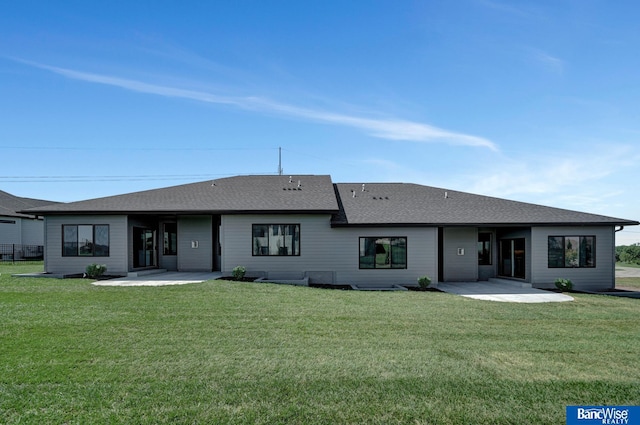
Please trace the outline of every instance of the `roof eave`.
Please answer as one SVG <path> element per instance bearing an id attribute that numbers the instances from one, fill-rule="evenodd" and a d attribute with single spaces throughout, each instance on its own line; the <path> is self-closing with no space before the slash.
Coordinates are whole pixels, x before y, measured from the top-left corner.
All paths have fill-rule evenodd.
<path id="1" fill-rule="evenodd" d="M 244 210 L 116 210 L 94 211 L 44 211 L 32 212 L 31 214 L 40 216 L 59 215 L 223 215 L 246 214 L 335 214 L 338 210 L 315 209 L 279 210 L 249 210 Z"/>
<path id="2" fill-rule="evenodd" d="M 640 222 L 634 221 L 621 221 L 612 222 L 515 222 L 507 223 L 503 222 L 493 223 L 478 222 L 462 223 L 443 222 L 417 223 L 356 223 L 332 222 L 330 227 L 497 227 L 559 227 L 563 226 L 582 227 L 605 226 L 625 226 L 640 225 Z"/>

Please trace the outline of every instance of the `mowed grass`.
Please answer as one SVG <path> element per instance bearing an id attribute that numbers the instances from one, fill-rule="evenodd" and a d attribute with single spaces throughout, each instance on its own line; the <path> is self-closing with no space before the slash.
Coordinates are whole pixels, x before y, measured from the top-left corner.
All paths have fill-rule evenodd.
<path id="1" fill-rule="evenodd" d="M 616 288 L 626 288 L 628 289 L 640 291 L 640 277 L 629 277 L 627 278 L 616 278 Z"/>
<path id="2" fill-rule="evenodd" d="M 278 285 L 214 281 L 182 286 L 109 288 L 92 286 L 88 280 L 10 278 L 11 267 L 0 265 L 0 423 L 7 424 L 397 424 L 537 424 L 564 423 L 566 405 L 640 405 L 640 305 L 638 300 L 575 293 L 575 303 L 517 304 L 478 301 L 442 293 L 338 291 Z"/>

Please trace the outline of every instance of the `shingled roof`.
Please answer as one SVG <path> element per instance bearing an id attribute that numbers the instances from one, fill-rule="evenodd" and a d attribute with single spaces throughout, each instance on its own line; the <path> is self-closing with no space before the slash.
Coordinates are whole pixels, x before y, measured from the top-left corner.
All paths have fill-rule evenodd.
<path id="1" fill-rule="evenodd" d="M 317 212 L 332 213 L 338 211 L 338 206 L 330 176 L 324 175 L 273 176 L 265 175 L 253 175 L 225 178 L 107 197 L 69 203 L 62 203 L 29 210 L 29 213 L 48 214 L 79 214 L 102 213 L 110 214 L 121 213 L 133 214 L 182 213 L 192 214 L 199 213 L 249 213 L 253 212 L 268 213 L 310 213 Z"/>
<path id="2" fill-rule="evenodd" d="M 19 197 L 0 190 L 0 216 L 5 216 L 23 218 L 34 218 L 34 215 L 26 214 L 18 212 L 27 209 L 52 204 L 54 201 L 49 201 L 29 198 Z"/>
<path id="3" fill-rule="evenodd" d="M 456 191 L 414 184 L 402 183 L 340 183 L 335 186 L 340 205 L 340 213 L 333 216 L 332 226 L 363 225 L 381 225 L 420 226 L 453 225 L 492 226 L 561 225 L 565 224 L 580 225 L 637 225 L 639 222 L 567 210 Z"/>
<path id="4" fill-rule="evenodd" d="M 30 214 L 217 214 L 252 213 L 331 213 L 333 226 L 490 226 L 570 225 L 638 225 L 637 221 L 628 220 L 532 204 L 409 183 L 333 183 L 329 175 L 270 176 L 255 175 L 232 177 L 77 202 L 52 204 L 21 211 Z"/>

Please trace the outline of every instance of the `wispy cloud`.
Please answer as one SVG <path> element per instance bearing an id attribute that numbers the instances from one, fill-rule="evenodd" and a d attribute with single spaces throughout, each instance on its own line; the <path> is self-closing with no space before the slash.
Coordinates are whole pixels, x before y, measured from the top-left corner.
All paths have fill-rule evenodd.
<path id="1" fill-rule="evenodd" d="M 631 146 L 609 146 L 600 150 L 593 148 L 586 152 L 556 152 L 552 155 L 528 156 L 524 158 L 505 159 L 499 170 L 481 176 L 471 175 L 464 178 L 469 184 L 461 183 L 466 191 L 505 198 L 520 199 L 573 209 L 579 209 L 605 213 L 609 210 L 610 205 L 606 199 L 618 196 L 622 187 L 617 180 L 610 179 L 614 175 L 619 175 L 626 170 L 636 166 L 640 157 Z"/>
<path id="2" fill-rule="evenodd" d="M 546 52 L 539 49 L 532 49 L 532 56 L 534 60 L 540 64 L 546 69 L 554 72 L 559 74 L 563 73 L 565 66 L 565 61 L 557 57 L 553 56 Z"/>
<path id="3" fill-rule="evenodd" d="M 20 60 L 20 62 L 46 70 L 71 79 L 113 86 L 136 92 L 151 94 L 167 97 L 188 99 L 208 103 L 225 105 L 237 108 L 265 113 L 273 113 L 292 118 L 301 118 L 324 123 L 349 127 L 361 130 L 374 137 L 391 140 L 434 143 L 438 142 L 447 144 L 488 148 L 494 151 L 498 151 L 498 146 L 493 142 L 485 138 L 444 129 L 427 124 L 402 119 L 384 118 L 371 118 L 308 108 L 278 102 L 265 97 L 253 96 L 223 96 L 200 90 L 192 90 L 99 74 L 85 72 Z"/>

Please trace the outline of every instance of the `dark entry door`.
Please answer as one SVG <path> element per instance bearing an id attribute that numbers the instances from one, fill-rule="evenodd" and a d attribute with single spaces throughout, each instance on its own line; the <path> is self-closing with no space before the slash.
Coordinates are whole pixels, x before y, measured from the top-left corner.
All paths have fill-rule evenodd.
<path id="1" fill-rule="evenodd" d="M 504 239 L 500 240 L 500 253 L 499 274 L 504 277 L 525 278 L 526 276 L 525 259 L 525 238 L 518 238 L 516 239 Z"/>
<path id="2" fill-rule="evenodd" d="M 133 234 L 134 264 L 134 268 L 147 267 L 151 267 L 156 266 L 156 230 L 138 227 L 133 227 Z"/>

